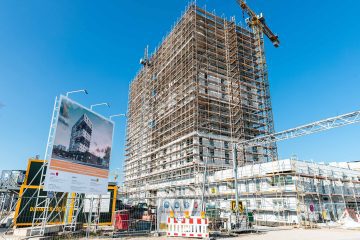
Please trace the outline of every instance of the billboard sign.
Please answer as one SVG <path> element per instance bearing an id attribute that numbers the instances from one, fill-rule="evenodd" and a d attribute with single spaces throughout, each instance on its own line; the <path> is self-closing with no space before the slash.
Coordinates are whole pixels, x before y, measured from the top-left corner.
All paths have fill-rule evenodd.
<path id="1" fill-rule="evenodd" d="M 108 119 L 77 103 L 61 95 L 59 102 L 59 110 L 57 116 L 54 135 L 53 139 L 51 156 L 45 178 L 45 191 L 84 193 L 93 194 L 107 194 L 110 157 L 111 153 L 114 123 Z"/>

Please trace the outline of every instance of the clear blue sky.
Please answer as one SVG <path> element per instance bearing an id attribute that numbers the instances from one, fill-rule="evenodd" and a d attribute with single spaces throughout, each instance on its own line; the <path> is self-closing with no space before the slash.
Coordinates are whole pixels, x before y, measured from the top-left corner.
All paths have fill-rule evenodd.
<path id="1" fill-rule="evenodd" d="M 107 115 L 126 112 L 127 106 L 128 84 L 139 69 L 139 60 L 147 43 L 152 50 L 158 44 L 187 5 L 187 1 L 174 0 L 130 1 L 78 1 L 74 0 L 52 1 L 25 1 L 4 0 L 0 2 L 0 103 L 0 146 L 0 169 L 24 169 L 28 158 L 37 154 L 44 155 L 52 110 L 55 96 L 70 90 L 85 88 L 89 91 L 89 95 L 73 95 L 73 99 L 85 105 L 106 101 L 111 103 L 111 109 L 101 108 L 96 109 L 102 114 Z M 359 13 L 360 1 L 350 0 L 337 1 L 333 0 L 292 0 L 248 0 L 249 5 L 259 12 L 264 12 L 270 27 L 280 35 L 281 47 L 275 50 L 267 40 L 266 47 L 276 130 L 278 131 L 339 114 L 359 109 L 360 105 L 360 40 Z M 301 158 L 319 161 L 343 161 L 360 160 L 360 149 L 359 145 L 360 125 L 354 125 L 289 141 L 279 144 L 279 157 L 288 157 L 295 153 Z M 234 0 L 199 0 L 198 4 L 225 16 L 235 15 L 239 21 L 243 21 L 241 12 Z M 125 119 L 119 117 L 116 122 L 111 168 L 116 168 L 122 165 L 124 151 Z"/>

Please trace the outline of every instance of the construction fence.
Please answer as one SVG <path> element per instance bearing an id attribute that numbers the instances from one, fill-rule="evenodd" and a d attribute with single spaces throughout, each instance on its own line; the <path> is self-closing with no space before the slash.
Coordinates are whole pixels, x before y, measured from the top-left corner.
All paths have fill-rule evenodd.
<path id="1" fill-rule="evenodd" d="M 68 197 L 57 194 L 41 201 L 37 207 L 34 207 L 36 200 L 32 191 L 27 191 L 28 195 L 23 195 L 17 202 L 13 209 L 9 209 L 8 214 L 6 217 L 8 223 L 2 225 L 2 232 L 1 236 L 6 239 L 10 239 L 10 237 L 27 238 L 30 236 L 48 236 L 54 239 L 94 238 L 97 237 L 108 238 L 143 235 L 149 235 L 152 233 L 167 234 L 171 232 L 175 234 L 182 231 L 206 234 L 207 237 L 210 231 L 222 231 L 227 229 L 227 222 L 232 220 L 230 218 L 224 219 L 223 213 L 218 209 L 205 206 L 205 211 L 202 210 L 204 206 L 200 200 L 196 199 L 159 199 L 157 206 L 151 206 L 145 203 L 140 203 L 138 199 L 127 199 L 126 203 L 120 200 L 113 199 L 110 195 L 98 197 L 89 195 L 85 196 L 72 195 Z M 243 224 L 247 223 L 247 218 L 240 218 L 244 220 Z M 178 226 L 187 226 L 186 230 Z M 235 222 L 230 228 L 236 227 Z"/>
<path id="2" fill-rule="evenodd" d="M 144 235 L 156 230 L 156 208 L 153 209 L 145 203 L 131 204 L 126 204 L 121 201 L 118 201 L 109 194 L 101 197 L 88 195 L 77 195 L 73 194 L 69 197 L 65 197 L 61 194 L 57 194 L 46 199 L 38 200 L 38 204 L 35 208 L 36 199 L 33 195 L 33 191 L 28 190 L 26 194 L 19 198 L 15 205 L 4 210 L 1 216 L 1 237 L 8 239 L 12 237 L 18 237 L 18 239 L 27 238 L 30 236 L 50 236 L 54 239 L 62 239 L 87 238 L 98 236 L 105 237 L 117 237 L 129 235 Z"/>
<path id="3" fill-rule="evenodd" d="M 343 204 L 337 204 L 320 206 L 309 199 L 306 203 L 294 206 L 300 212 L 296 216 L 299 222 L 295 224 L 288 220 L 292 212 L 282 207 L 274 208 L 268 218 L 260 216 L 260 211 L 247 207 L 245 201 L 239 201 L 239 211 L 234 210 L 234 200 L 219 200 L 212 202 L 207 199 L 207 204 L 203 205 L 201 199 L 157 199 L 157 206 L 152 206 L 135 199 L 119 200 L 112 198 L 111 194 L 99 196 L 91 195 L 71 195 L 65 199 L 59 194 L 45 200 L 38 206 L 34 208 L 35 198 L 27 195 L 20 197 L 13 206 L 5 203 L 7 210 L 3 209 L 1 217 L 1 237 L 8 240 L 15 236 L 19 239 L 42 235 L 49 236 L 53 239 L 97 238 L 108 238 L 157 234 L 175 234 L 187 232 L 192 232 L 208 234 L 212 232 L 228 232 L 255 231 L 262 225 L 270 225 L 276 221 L 278 226 L 291 226 L 330 227 L 342 221 L 346 226 L 360 224 L 360 217 L 354 209 L 349 208 Z M 350 222 L 349 218 L 355 220 Z"/>

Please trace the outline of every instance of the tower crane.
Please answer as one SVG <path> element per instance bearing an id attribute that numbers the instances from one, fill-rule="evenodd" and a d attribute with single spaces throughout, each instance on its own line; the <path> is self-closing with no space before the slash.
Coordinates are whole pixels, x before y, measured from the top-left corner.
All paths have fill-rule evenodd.
<path id="1" fill-rule="evenodd" d="M 270 92 L 268 80 L 266 59 L 264 53 L 264 46 L 263 35 L 265 34 L 276 48 L 279 47 L 280 43 L 278 35 L 274 34 L 268 26 L 262 13 L 257 14 L 247 5 L 245 0 L 236 0 L 237 3 L 241 8 L 244 14 L 244 11 L 250 17 L 246 19 L 246 22 L 252 30 L 254 35 L 255 43 L 256 69 L 260 76 L 265 92 L 263 100 L 265 107 L 265 111 L 267 122 L 267 132 L 266 137 L 271 136 L 272 140 L 274 135 L 273 117 L 271 107 Z M 237 159 L 237 154 L 238 150 L 244 150 L 246 146 L 240 142 L 232 142 L 233 164 L 234 183 L 235 193 L 235 200 L 236 224 L 239 219 L 239 196 L 237 178 L 237 161 L 234 159 Z M 262 145 L 270 145 L 270 156 L 273 161 L 278 159 L 277 158 L 276 141 L 267 141 L 270 139 L 266 138 L 262 143 Z M 206 191 L 203 190 L 202 202 L 204 202 L 204 192 Z M 203 187 L 205 190 L 205 172 L 204 175 L 204 183 Z M 247 146 L 251 143 L 246 142 Z"/>
<path id="2" fill-rule="evenodd" d="M 278 36 L 279 35 L 274 34 L 271 30 L 267 25 L 265 21 L 265 19 L 262 13 L 258 15 L 248 6 L 244 0 L 237 0 L 237 2 L 244 12 L 246 12 L 249 17 L 246 21 L 248 25 L 252 28 L 254 32 L 259 34 L 263 33 L 268 37 L 275 47 L 279 47 L 280 43 Z"/>

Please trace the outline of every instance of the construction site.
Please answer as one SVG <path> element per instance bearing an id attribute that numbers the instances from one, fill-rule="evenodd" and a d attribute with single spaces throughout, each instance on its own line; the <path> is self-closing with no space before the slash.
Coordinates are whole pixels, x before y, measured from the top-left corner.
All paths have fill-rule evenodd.
<path id="1" fill-rule="evenodd" d="M 157 197 L 156 188 L 151 189 L 152 183 L 192 178 L 205 170 L 209 173 L 228 168 L 233 166 L 233 143 L 273 133 L 273 119 L 262 39 L 250 30 L 236 25 L 235 20 L 228 21 L 192 5 L 182 17 L 152 56 L 144 60 L 144 67 L 138 74 L 130 86 L 127 137 L 127 157 L 125 165 L 125 184 L 131 197 L 148 198 Z M 236 161 L 241 165 L 271 161 L 278 155 L 275 144 L 258 147 L 256 146 L 238 153 Z M 151 187 L 145 191 L 135 191 L 146 184 Z"/>
<path id="2" fill-rule="evenodd" d="M 142 66 L 129 86 L 124 168 L 124 183 L 107 182 L 107 193 L 61 192 L 44 190 L 46 178 L 52 173 L 53 179 L 61 168 L 53 162 L 54 152 L 63 159 L 72 157 L 86 168 L 97 164 L 103 169 L 110 166 L 106 153 L 102 159 L 87 152 L 90 147 L 92 134 L 96 128 L 87 114 L 82 115 L 71 130 L 71 144 L 82 150 L 74 150 L 54 143 L 57 120 L 64 110 L 63 103 L 57 98 L 55 102 L 46 154 L 44 160 L 36 158 L 30 159 L 26 170 L 3 171 L 1 176 L 0 209 L 1 236 L 5 239 L 75 239 L 138 237 L 160 239 L 167 237 L 200 238 L 207 239 L 242 236 L 246 239 L 259 239 L 257 234 L 285 229 L 290 234 L 301 229 L 342 231 L 339 236 L 360 237 L 360 162 L 316 162 L 294 156 L 284 160 L 278 157 L 278 142 L 300 137 L 360 122 L 360 110 L 318 121 L 275 133 L 264 41 L 269 41 L 276 47 L 280 46 L 279 37 L 271 31 L 262 15 L 254 12 L 245 1 L 237 0 L 238 6 L 248 17 L 245 25 L 239 24 L 234 17 L 227 19 L 190 3 L 170 32 L 152 54 L 147 46 L 140 62 Z"/>

